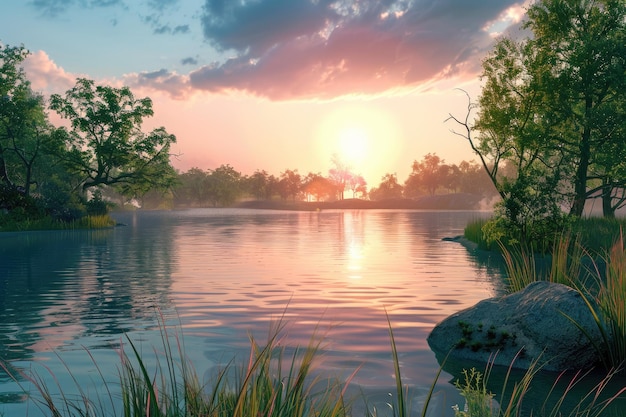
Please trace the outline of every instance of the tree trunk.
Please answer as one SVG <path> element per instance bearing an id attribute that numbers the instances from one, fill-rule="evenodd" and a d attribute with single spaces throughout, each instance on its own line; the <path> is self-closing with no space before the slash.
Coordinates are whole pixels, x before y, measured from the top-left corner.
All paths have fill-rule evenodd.
<path id="1" fill-rule="evenodd" d="M 612 204 L 613 199 L 612 194 L 613 189 L 610 185 L 610 180 L 606 178 L 603 179 L 602 198 L 602 202 L 603 216 L 606 218 L 615 218 L 615 208 Z"/>
<path id="2" fill-rule="evenodd" d="M 0 153 L 0 182 L 5 184 L 9 186 L 13 186 L 13 185 L 8 176 L 6 165 L 4 159 Z"/>
<path id="3" fill-rule="evenodd" d="M 579 156 L 580 160 L 575 174 L 574 183 L 574 200 L 569 214 L 580 217 L 583 214 L 587 195 L 587 177 L 591 154 L 591 132 L 586 119 L 585 122 L 585 126 L 583 131 L 579 148 Z M 591 99 L 586 99 L 586 113 L 589 114 L 592 106 Z"/>

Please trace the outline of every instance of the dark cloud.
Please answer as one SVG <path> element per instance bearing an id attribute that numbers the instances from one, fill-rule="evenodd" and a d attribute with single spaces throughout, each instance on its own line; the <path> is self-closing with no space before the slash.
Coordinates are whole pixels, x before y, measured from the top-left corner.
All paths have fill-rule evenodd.
<path id="1" fill-rule="evenodd" d="M 156 34 L 166 34 L 171 33 L 171 29 L 169 26 L 165 25 L 166 26 L 159 26 L 154 28 L 153 31 Z"/>
<path id="2" fill-rule="evenodd" d="M 127 76 L 124 81 L 127 86 L 134 87 L 143 87 L 166 92 L 175 99 L 184 98 L 189 92 L 189 85 L 186 78 L 165 69 L 152 72 L 143 72 L 138 74 Z"/>
<path id="3" fill-rule="evenodd" d="M 117 6 L 127 9 L 131 2 L 130 0 L 30 0 L 29 4 L 33 7 L 40 11 L 43 16 L 55 17 L 65 12 L 73 7 L 92 8 L 103 8 Z M 190 26 L 187 24 L 180 24 L 172 27 L 172 24 L 162 22 L 167 15 L 168 9 L 176 6 L 181 0 L 149 0 L 143 4 L 148 6 L 148 14 L 142 17 L 143 22 L 151 26 L 155 34 L 185 34 L 190 32 Z M 112 26 L 117 26 L 118 20 L 114 18 L 111 21 Z"/>
<path id="4" fill-rule="evenodd" d="M 172 6 L 176 4 L 180 0 L 149 0 L 148 3 L 149 6 L 154 9 L 162 12 L 163 11 L 167 8 Z"/>
<path id="5" fill-rule="evenodd" d="M 145 72 L 140 74 L 139 77 L 140 79 L 147 80 L 161 79 L 169 75 L 169 72 L 165 69 L 161 69 L 161 70 L 150 72 Z"/>
<path id="6" fill-rule="evenodd" d="M 485 50 L 491 45 L 492 38 L 484 29 L 487 23 L 493 21 L 506 9 L 522 2 L 513 0 L 484 0 L 477 2 L 450 0 L 255 0 L 242 2 L 229 0 L 205 0 L 201 21 L 205 39 L 219 51 L 229 51 L 235 55 L 225 62 L 200 68 L 189 75 L 192 87 L 211 91 L 242 90 L 274 99 L 326 97 L 355 93 L 371 94 L 402 87 L 418 85 L 423 82 L 465 72 L 476 73 Z"/>
<path id="7" fill-rule="evenodd" d="M 182 65 L 190 65 L 194 66 L 198 64 L 198 60 L 196 58 L 192 57 L 187 57 L 181 60 L 181 62 Z"/>
<path id="8" fill-rule="evenodd" d="M 147 18 L 146 21 L 152 20 L 153 32 L 156 34 L 185 34 L 190 32 L 190 28 L 189 25 L 179 25 L 172 28 L 168 25 L 160 25 L 158 19 Z"/>
<path id="9" fill-rule="evenodd" d="M 66 11 L 71 7 L 76 6 L 96 8 L 101 7 L 107 7 L 123 5 L 124 4 L 123 0 L 32 0 L 28 3 L 38 10 L 44 15 L 54 17 Z"/>
<path id="10" fill-rule="evenodd" d="M 175 26 L 172 31 L 173 34 L 185 34 L 190 32 L 190 28 L 189 25 L 177 25 L 179 26 Z"/>

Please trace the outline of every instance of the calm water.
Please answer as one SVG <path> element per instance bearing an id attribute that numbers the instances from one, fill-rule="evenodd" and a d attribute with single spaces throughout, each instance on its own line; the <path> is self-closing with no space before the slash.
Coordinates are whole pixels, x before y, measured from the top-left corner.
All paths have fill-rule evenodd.
<path id="1" fill-rule="evenodd" d="M 242 362 L 247 359 L 250 335 L 263 342 L 272 324 L 284 315 L 286 326 L 283 344 L 289 348 L 308 343 L 316 328 L 325 335 L 318 371 L 344 379 L 361 367 L 351 385 L 383 410 L 395 385 L 385 310 L 389 314 L 400 355 L 403 381 L 412 387 L 414 410 L 421 410 L 421 402 L 440 367 L 425 340 L 436 323 L 449 315 L 501 292 L 501 270 L 496 260 L 478 258 L 458 243 L 442 241 L 442 237 L 459 235 L 468 221 L 488 214 L 477 212 L 368 211 L 293 212 L 204 209 L 187 211 L 123 213 L 114 215 L 124 226 L 102 231 L 45 232 L 0 234 L 0 357 L 20 369 L 32 369 L 49 380 L 47 366 L 67 392 L 76 388 L 65 366 L 89 394 L 104 390 L 88 349 L 107 379 L 117 381 L 118 354 L 116 350 L 126 333 L 148 355 L 161 346 L 158 319 L 159 311 L 169 325 L 182 329 L 186 352 L 201 376 L 208 377 L 235 356 Z M 26 401 L 19 387 L 4 374 L 0 374 L 0 412 L 7 416 L 40 414 L 30 401 Z M 451 375 L 442 374 L 430 415 L 451 415 L 450 405 L 462 401 L 450 384 Z"/>

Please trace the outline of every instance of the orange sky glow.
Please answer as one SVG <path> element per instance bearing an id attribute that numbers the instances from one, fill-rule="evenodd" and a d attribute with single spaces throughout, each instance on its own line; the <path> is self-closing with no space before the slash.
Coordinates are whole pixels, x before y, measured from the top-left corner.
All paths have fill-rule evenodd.
<path id="1" fill-rule="evenodd" d="M 397 174 L 400 183 L 409 175 L 412 162 L 434 152 L 448 163 L 476 159 L 463 139 L 449 132 L 456 126 L 444 122 L 450 113 L 465 116 L 468 98 L 457 89 L 466 90 L 473 99 L 480 94 L 480 64 L 496 36 L 503 32 L 517 34 L 525 3 L 511 0 L 490 0 L 472 5 L 450 1 L 352 1 L 268 0 L 239 3 L 216 0 L 152 0 L 148 2 L 108 1 L 39 0 L 34 2 L 4 2 L 0 7 L 1 43 L 12 46 L 22 44 L 32 52 L 24 67 L 34 89 L 45 94 L 62 93 L 74 85 L 76 77 L 89 77 L 102 84 L 129 85 L 137 97 L 149 96 L 153 100 L 155 115 L 145 123 L 144 129 L 161 126 L 177 136 L 172 164 L 182 172 L 194 167 L 210 170 L 227 163 L 247 176 L 260 169 L 277 176 L 288 169 L 327 175 L 334 154 L 368 181 L 368 188 L 377 186 L 385 173 Z"/>

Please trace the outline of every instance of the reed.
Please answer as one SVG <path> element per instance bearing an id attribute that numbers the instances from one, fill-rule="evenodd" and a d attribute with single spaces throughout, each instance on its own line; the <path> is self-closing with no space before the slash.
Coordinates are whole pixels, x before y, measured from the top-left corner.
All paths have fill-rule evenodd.
<path id="1" fill-rule="evenodd" d="M 293 355 L 287 355 L 282 334 L 282 321 L 272 327 L 266 344 L 260 345 L 250 336 L 251 351 L 246 365 L 236 366 L 233 361 L 223 367 L 211 382 L 201 383 L 191 363 L 185 358 L 183 340 L 178 333 L 171 334 L 161 320 L 161 351 L 154 350 L 154 365 L 149 365 L 147 356 L 130 338 L 126 338 L 125 347 L 120 348 L 120 371 L 121 405 L 95 360 L 91 357 L 99 376 L 105 387 L 105 393 L 92 399 L 80 382 L 73 378 L 78 394 L 67 394 L 56 378 L 44 364 L 50 378 L 45 378 L 31 372 L 17 371 L 5 363 L 1 366 L 19 382 L 18 372 L 40 395 L 31 397 L 43 413 L 55 417 L 96 417 L 113 416 L 138 417 L 351 417 L 353 399 L 345 399 L 346 390 L 358 369 L 343 383 L 313 375 L 312 371 L 318 357 L 323 337 L 318 336 L 316 331 L 304 349 L 295 348 Z M 497 404 L 493 394 L 487 390 L 487 382 L 491 374 L 491 364 L 481 373 L 473 369 L 463 371 L 464 382 L 457 381 L 457 388 L 466 401 L 466 409 L 455 408 L 456 417 L 520 417 L 529 414 L 522 404 L 531 390 L 533 379 L 540 369 L 535 362 L 522 378 L 515 381 L 509 377 L 512 367 L 508 370 Z M 545 406 L 540 410 L 531 410 L 529 415 L 552 417 L 562 416 L 581 417 L 600 417 L 608 405 L 625 392 L 626 388 L 602 400 L 602 392 L 615 373 L 610 374 L 580 399 L 574 410 L 562 411 L 562 404 L 580 378 L 577 374 L 552 407 Z M 400 361 L 390 319 L 387 315 L 396 383 L 396 398 L 390 406 L 394 417 L 411 417 L 411 407 L 407 401 L 408 389 L 402 382 Z M 428 393 L 420 415 L 424 417 L 431 414 L 429 407 L 436 383 L 445 363 L 445 359 Z M 364 417 L 379 417 L 377 410 L 368 408 Z M 71 369 L 66 366 L 67 371 L 71 376 Z"/>
<path id="2" fill-rule="evenodd" d="M 612 247 L 602 258 L 605 265 L 605 273 L 600 272 L 599 267 L 595 264 L 595 287 L 593 291 L 583 287 L 578 290 L 593 317 L 601 336 L 600 342 L 594 344 L 606 369 L 616 370 L 622 374 L 626 374 L 626 253 L 623 236 L 621 234 Z M 573 319 L 571 320 L 584 331 Z M 592 342 L 595 341 L 586 333 Z"/>
<path id="3" fill-rule="evenodd" d="M 603 314 L 604 321 L 608 329 L 607 335 L 610 335 L 610 339 L 606 341 L 608 354 L 611 367 L 624 370 L 626 363 L 626 252 L 624 249 L 624 240 L 621 235 L 611 250 L 608 256 L 606 275 L 606 279 L 601 283 L 597 298 L 597 302 Z"/>
<path id="4" fill-rule="evenodd" d="M 4 218 L 0 214 L 0 232 L 21 231 L 50 230 L 65 230 L 88 229 L 101 229 L 115 226 L 116 222 L 108 215 L 92 215 L 83 217 L 79 219 L 67 222 L 50 217 L 28 218 L 16 220 L 8 217 Z"/>
<path id="5" fill-rule="evenodd" d="M 491 245 L 486 241 L 483 231 L 483 226 L 487 223 L 488 219 L 476 219 L 476 220 L 469 222 L 466 226 L 464 230 L 464 237 L 470 241 L 476 243 L 479 248 L 486 250 L 492 249 Z"/>
<path id="6" fill-rule="evenodd" d="M 539 274 L 534 254 L 520 246 L 512 248 L 500 245 L 508 274 L 507 283 L 508 292 L 520 291 L 533 281 L 544 280 L 564 284 L 578 291 L 590 312 L 601 335 L 601 341 L 594 340 L 587 330 L 574 321 L 567 313 L 563 312 L 593 343 L 606 369 L 610 371 L 616 369 L 626 374 L 626 254 L 623 235 L 620 235 L 613 245 L 601 258 L 601 264 L 605 266 L 605 271 L 601 271 L 600 267 L 576 239 L 572 239 L 565 233 L 556 243 L 552 253 L 550 272 L 546 274 Z M 592 260 L 592 267 L 587 274 L 582 266 L 582 259 L 587 256 Z M 591 285 L 587 282 L 591 279 Z"/>
<path id="7" fill-rule="evenodd" d="M 587 217 L 568 221 L 564 225 L 561 236 L 555 236 L 557 240 L 564 235 L 575 236 L 579 244 L 591 253 L 601 253 L 609 249 L 620 236 L 620 230 L 626 228 L 626 218 L 622 218 Z M 481 249 L 490 250 L 498 250 L 500 246 L 488 241 L 487 233 L 485 233 L 485 225 L 489 224 L 492 225 L 497 224 L 496 219 L 476 219 L 465 226 L 464 233 L 465 238 L 477 244 Z M 500 239 L 495 239 L 495 241 L 518 241 L 518 236 L 500 236 Z M 550 246 L 549 242 L 524 242 L 528 247 L 532 243 L 535 247 Z M 501 226 L 499 229 L 503 234 L 505 230 Z M 494 240 L 492 235 L 489 240 Z"/>
<path id="8" fill-rule="evenodd" d="M 453 406 L 455 413 L 455 417 L 463 417 L 467 416 L 476 417 L 490 417 L 495 415 L 495 406 L 493 400 L 494 394 L 488 391 L 485 379 L 483 374 L 472 367 L 470 370 L 465 369 L 462 371 L 464 378 L 464 382 L 457 380 L 455 385 L 465 399 L 465 405 L 463 410 L 460 410 L 458 406 Z"/>
<path id="9" fill-rule="evenodd" d="M 538 274 L 536 260 L 533 252 L 526 249 L 521 245 L 517 245 L 513 247 L 507 247 L 503 244 L 499 243 L 500 247 L 507 271 L 506 286 L 507 292 L 511 293 L 519 291 L 526 287 L 529 283 L 544 279 Z"/>

